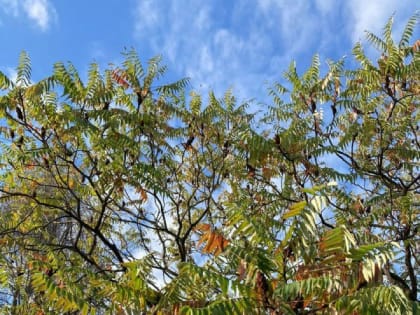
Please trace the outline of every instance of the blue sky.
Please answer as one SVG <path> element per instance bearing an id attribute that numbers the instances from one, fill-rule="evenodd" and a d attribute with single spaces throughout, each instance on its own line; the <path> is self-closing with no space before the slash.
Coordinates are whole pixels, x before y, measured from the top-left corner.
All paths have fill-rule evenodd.
<path id="1" fill-rule="evenodd" d="M 245 0 L 241 1 L 223 0 L 206 1 L 192 0 L 84 0 L 0 0 L 0 70 L 13 77 L 20 51 L 25 50 L 31 55 L 34 81 L 50 75 L 55 61 L 70 61 L 83 73 L 87 72 L 90 62 L 95 61 L 105 66 L 110 62 L 116 64 L 122 60 L 121 50 L 134 47 L 144 61 L 160 53 L 169 69 L 168 79 L 175 80 L 185 77 L 191 77 L 191 88 L 203 93 L 213 89 L 219 96 L 230 87 L 241 100 L 252 98 L 259 100 L 267 100 L 267 89 L 274 81 L 281 81 L 281 76 L 292 60 L 296 60 L 299 70 L 306 69 L 314 53 L 319 53 L 323 64 L 329 58 L 334 60 L 351 55 L 351 49 L 356 42 L 364 39 L 364 29 L 379 33 L 388 19 L 395 12 L 394 30 L 399 34 L 408 19 L 420 6 L 416 0 Z M 420 37 L 418 29 L 415 38 Z"/>
<path id="2" fill-rule="evenodd" d="M 205 93 L 212 88 L 219 94 L 228 88 L 233 88 L 235 94 L 243 98 L 263 98 L 270 83 L 280 80 L 282 73 L 292 60 L 296 60 L 299 69 L 306 67 L 314 53 L 319 53 L 323 63 L 327 58 L 337 59 L 345 55 L 349 56 L 355 42 L 364 38 L 364 29 L 379 33 L 389 17 L 395 12 L 395 31 L 400 32 L 408 19 L 420 6 L 416 0 L 350 0 L 346 1 L 332 0 L 250 0 L 246 1 L 140 0 L 65 1 L 39 0 L 0 0 L 0 36 L 2 43 L 0 54 L 0 70 L 12 76 L 20 52 L 25 49 L 32 58 L 34 80 L 39 79 L 51 73 L 53 63 L 57 61 L 72 61 L 81 72 L 87 72 L 89 62 L 96 61 L 104 65 L 121 61 L 121 51 L 125 48 L 135 48 L 143 60 L 160 53 L 169 69 L 168 78 L 175 80 L 184 77 L 191 77 L 191 88 Z"/>

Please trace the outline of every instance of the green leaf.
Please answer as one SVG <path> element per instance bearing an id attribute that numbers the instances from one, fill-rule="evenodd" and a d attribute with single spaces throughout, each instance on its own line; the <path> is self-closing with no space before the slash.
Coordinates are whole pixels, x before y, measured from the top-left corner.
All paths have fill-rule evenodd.
<path id="1" fill-rule="evenodd" d="M 287 212 L 282 217 L 284 220 L 292 217 L 297 216 L 301 214 L 303 209 L 305 208 L 307 204 L 305 201 L 303 201 L 296 203 L 292 204 Z"/>

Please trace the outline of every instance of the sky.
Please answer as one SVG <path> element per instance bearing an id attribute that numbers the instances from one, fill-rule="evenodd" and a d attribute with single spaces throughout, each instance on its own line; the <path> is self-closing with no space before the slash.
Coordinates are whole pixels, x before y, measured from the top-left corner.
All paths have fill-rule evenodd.
<path id="1" fill-rule="evenodd" d="M 156 55 L 162 55 L 164 64 L 168 66 L 167 78 L 174 81 L 186 77 L 190 78 L 190 88 L 204 94 L 213 89 L 219 97 L 230 87 L 240 100 L 266 100 L 268 88 L 275 82 L 281 82 L 283 73 L 292 61 L 296 61 L 298 71 L 303 71 L 309 64 L 313 55 L 319 53 L 321 61 L 325 66 L 327 59 L 337 60 L 345 56 L 350 57 L 352 48 L 357 41 L 363 41 L 365 29 L 379 34 L 390 16 L 394 14 L 394 27 L 396 34 L 401 33 L 407 21 L 420 7 L 418 0 L 215 0 L 211 1 L 187 0 L 57 0 L 0 0 L 0 70 L 13 78 L 19 55 L 23 49 L 31 56 L 33 80 L 39 80 L 51 74 L 54 63 L 71 61 L 81 73 L 81 78 L 86 77 L 90 62 L 97 62 L 105 68 L 109 63 L 117 64 L 123 60 L 121 53 L 124 49 L 135 48 L 144 62 Z M 418 27 L 413 38 L 420 39 L 420 32 Z"/>
<path id="2" fill-rule="evenodd" d="M 273 82 L 281 82 L 281 76 L 293 59 L 300 70 L 304 70 L 315 53 L 319 53 L 323 64 L 328 59 L 336 60 L 344 56 L 350 56 L 354 43 L 364 39 L 365 29 L 379 34 L 389 17 L 393 14 L 396 33 L 401 32 L 408 19 L 420 6 L 416 0 L 266 0 L 220 1 L 176 0 L 172 1 L 156 0 L 92 0 L 88 1 L 74 0 L 70 1 L 34 0 L 0 0 L 0 70 L 13 77 L 19 54 L 23 50 L 28 52 L 32 61 L 33 79 L 38 80 L 52 73 L 53 63 L 71 61 L 85 76 L 91 62 L 96 61 L 104 67 L 109 63 L 118 64 L 122 59 L 121 52 L 126 48 L 135 48 L 143 61 L 155 55 L 162 55 L 164 64 L 168 66 L 168 80 L 190 77 L 191 83 L 190 88 L 203 93 L 213 90 L 220 95 L 231 87 L 235 94 L 244 99 L 262 99 Z M 419 28 L 414 37 L 420 37 Z"/>

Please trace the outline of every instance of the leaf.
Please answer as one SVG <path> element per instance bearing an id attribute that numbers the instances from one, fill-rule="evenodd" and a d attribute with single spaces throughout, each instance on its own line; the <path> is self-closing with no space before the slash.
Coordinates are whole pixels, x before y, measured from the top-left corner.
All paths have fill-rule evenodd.
<path id="1" fill-rule="evenodd" d="M 290 206 L 289 211 L 286 212 L 282 217 L 284 220 L 292 217 L 300 215 L 302 211 L 305 207 L 308 204 L 304 201 L 301 201 Z"/>
<path id="2" fill-rule="evenodd" d="M 315 196 L 310 200 L 311 204 L 315 210 L 319 213 L 321 212 L 327 203 L 327 200 L 325 196 Z"/>
<path id="3" fill-rule="evenodd" d="M 344 244 L 344 234 L 342 228 L 336 228 L 326 232 L 322 238 L 319 244 L 319 249 L 320 247 L 321 252 L 330 252 L 339 251 L 343 250 Z"/>
<path id="4" fill-rule="evenodd" d="M 197 229 L 205 232 L 201 236 L 197 243 L 197 246 L 201 246 L 199 245 L 204 244 L 206 245 L 202 249 L 203 253 L 213 254 L 217 256 L 223 252 L 228 245 L 229 241 L 223 237 L 223 235 L 214 230 L 211 229 L 210 225 L 205 224 L 201 224 Z"/>
<path id="5" fill-rule="evenodd" d="M 138 187 L 140 188 L 137 188 L 137 191 L 140 195 L 142 203 L 143 202 L 147 201 L 148 197 L 147 198 L 147 193 L 142 187 Z"/>
<path id="6" fill-rule="evenodd" d="M 126 89 L 129 88 L 129 84 L 126 79 L 127 77 L 126 73 L 122 70 L 120 69 L 114 69 L 111 73 L 111 75 L 114 81 L 121 86 Z"/>

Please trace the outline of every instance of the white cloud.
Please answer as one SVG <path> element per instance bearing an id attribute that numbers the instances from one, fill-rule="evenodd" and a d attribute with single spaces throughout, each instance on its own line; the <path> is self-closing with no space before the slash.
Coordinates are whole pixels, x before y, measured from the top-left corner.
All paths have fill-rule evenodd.
<path id="1" fill-rule="evenodd" d="M 101 41 L 95 40 L 97 41 L 93 41 L 89 44 L 89 48 L 90 56 L 98 62 L 98 60 L 101 60 L 105 58 L 106 56 L 106 50 L 105 50 L 103 42 Z"/>
<path id="2" fill-rule="evenodd" d="M 1 9 L 5 14 L 10 15 L 16 18 L 22 14 L 35 23 L 35 26 L 43 31 L 47 30 L 57 15 L 55 9 L 51 3 L 47 0 L 0 0 Z"/>
<path id="3" fill-rule="evenodd" d="M 305 0 L 260 0 L 228 3 L 218 0 L 204 3 L 191 0 L 166 1 L 162 0 L 137 0 L 134 25 L 135 37 L 141 46 L 152 47 L 152 54 L 162 54 L 170 69 L 182 76 L 190 77 L 194 89 L 200 88 L 199 93 L 212 89 L 219 95 L 232 86 L 235 94 L 241 99 L 265 96 L 267 87 L 264 82 L 272 82 L 280 79 L 282 73 L 293 59 L 297 60 L 298 67 L 306 66 L 310 61 L 313 54 L 319 52 L 323 61 L 326 57 L 337 59 L 350 53 L 353 43 L 350 39 L 364 36 L 363 29 L 381 28 L 393 11 L 400 9 L 403 5 L 391 5 L 391 0 L 384 0 L 388 9 L 378 8 L 379 1 L 371 0 L 362 9 L 362 0 L 355 0 L 351 2 L 338 2 L 331 0 L 317 0 L 312 2 Z M 408 2 L 415 0 L 404 0 Z"/>
<path id="4" fill-rule="evenodd" d="M 17 72 L 14 68 L 10 67 L 6 67 L 5 72 L 7 73 L 5 73 L 12 82 L 16 82 L 17 78 Z"/>
<path id="5" fill-rule="evenodd" d="M 17 0 L 0 0 L 0 5 L 2 9 L 5 13 L 13 16 L 17 16 L 18 14 L 19 1 Z"/>
<path id="6" fill-rule="evenodd" d="M 231 59 L 242 52 L 244 48 L 244 44 L 243 40 L 231 32 L 225 29 L 220 29 L 214 34 L 213 39 L 214 45 L 217 50 L 219 57 L 225 59 L 234 61 L 236 59 Z"/>
<path id="7" fill-rule="evenodd" d="M 200 62 L 199 62 L 202 67 L 203 71 L 207 72 L 209 73 L 214 71 L 214 66 L 213 57 L 210 51 L 209 52 L 209 47 L 206 45 L 204 45 L 200 50 L 199 54 L 199 58 Z"/>
<path id="8" fill-rule="evenodd" d="M 394 12 L 399 18 L 395 20 L 395 27 L 396 33 L 400 33 L 404 26 L 409 16 L 411 16 L 418 5 L 418 3 L 414 0 L 397 1 L 391 0 L 372 0 L 368 1 L 362 0 L 352 0 L 347 3 L 348 11 L 350 14 L 350 18 L 347 24 L 350 32 L 352 41 L 355 42 L 365 38 L 365 31 L 369 31 L 376 34 L 380 35 L 385 24 Z"/>
<path id="9" fill-rule="evenodd" d="M 239 19 L 216 4 L 204 4 L 189 0 L 180 0 L 175 2 L 157 1 L 152 2 L 138 0 L 135 12 L 135 38 L 139 40 L 140 44 L 151 46 L 155 54 L 163 54 L 165 62 L 169 63 L 169 67 L 181 75 L 190 77 L 194 88 L 206 92 L 210 89 L 214 89 L 219 95 L 232 86 L 241 97 L 249 98 L 255 90 L 256 84 L 250 82 L 258 77 L 258 83 L 263 82 L 262 73 L 257 73 L 261 65 L 270 61 L 265 59 L 273 53 L 270 38 L 264 35 L 264 29 L 248 24 L 243 31 L 240 24 L 236 28 L 231 24 L 243 22 Z M 244 6 L 239 10 L 246 10 L 245 14 L 254 14 L 254 10 Z M 221 13 L 229 23 L 220 23 L 222 20 Z M 151 15 L 143 17 L 147 11 Z M 252 88 L 247 86 L 252 84 Z"/>
<path id="10" fill-rule="evenodd" d="M 260 9 L 261 9 L 265 12 L 269 12 L 272 6 L 281 5 L 280 3 L 275 1 L 276 0 L 258 0 L 257 2 Z"/>
<path id="11" fill-rule="evenodd" d="M 194 23 L 194 26 L 199 29 L 201 30 L 206 29 L 210 26 L 211 21 L 210 20 L 208 9 L 209 8 L 205 7 L 201 9 L 196 16 Z"/>
<path id="12" fill-rule="evenodd" d="M 311 55 L 318 52 L 331 43 L 340 31 L 338 27 L 332 23 L 332 16 L 340 16 L 341 6 L 339 2 L 332 6 L 334 0 L 317 0 L 313 2 L 305 0 L 287 0 L 283 1 L 267 0 L 259 0 L 258 5 L 259 11 L 264 17 L 263 22 L 275 31 L 276 38 L 286 48 L 281 55 L 290 59 L 299 57 L 296 55 L 308 53 Z"/>
<path id="13" fill-rule="evenodd" d="M 48 9 L 48 4 L 46 0 L 26 0 L 23 4 L 23 8 L 28 17 L 34 21 L 40 29 L 45 30 L 48 28 L 50 17 Z"/>
<path id="14" fill-rule="evenodd" d="M 335 0 L 317 0 L 315 1 L 317 9 L 320 11 L 322 15 L 326 15 L 331 13 L 332 12 L 337 11 L 338 4 L 337 4 Z"/>
<path id="15" fill-rule="evenodd" d="M 137 4 L 135 15 L 136 20 L 135 24 L 136 32 L 141 32 L 146 31 L 151 28 L 155 27 L 159 21 L 159 13 L 158 9 L 157 2 L 150 0 L 139 0 Z"/>

